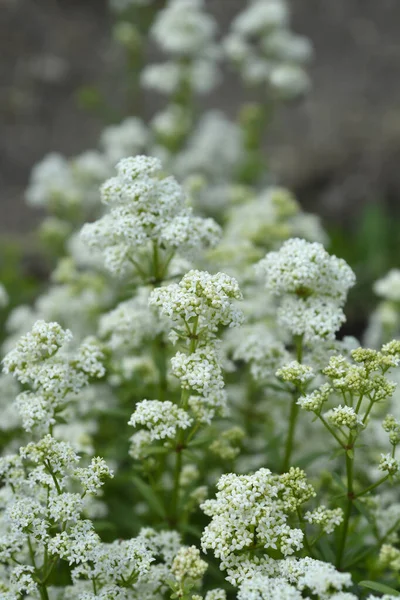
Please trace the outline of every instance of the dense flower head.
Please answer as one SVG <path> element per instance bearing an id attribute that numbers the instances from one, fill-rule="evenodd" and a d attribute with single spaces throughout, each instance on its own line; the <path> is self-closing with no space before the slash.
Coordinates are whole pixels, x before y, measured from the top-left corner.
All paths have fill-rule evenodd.
<path id="1" fill-rule="evenodd" d="M 400 269 L 391 269 L 384 278 L 378 280 L 374 285 L 374 290 L 377 295 L 385 299 L 395 302 L 400 302 Z"/>
<path id="2" fill-rule="evenodd" d="M 194 390 L 202 394 L 207 395 L 216 390 L 222 389 L 224 385 L 221 369 L 217 355 L 212 346 L 207 346 L 198 349 L 189 355 L 179 352 L 171 359 L 172 371 L 175 376 L 180 380 L 181 386 L 184 389 Z"/>
<path id="3" fill-rule="evenodd" d="M 140 349 L 142 345 L 147 341 L 155 338 L 162 330 L 162 326 L 158 319 L 155 318 L 154 312 L 148 307 L 150 288 L 145 287 L 141 287 L 134 297 L 119 304 L 109 312 L 104 313 L 99 320 L 99 337 L 104 340 L 108 347 L 113 351 L 121 351 L 125 352 Z"/>
<path id="4" fill-rule="evenodd" d="M 150 29 L 150 34 L 162 50 L 170 56 L 168 61 L 158 64 L 150 64 L 144 68 L 141 80 L 144 86 L 168 95 L 174 95 L 185 104 L 191 93 L 206 93 L 217 84 L 219 75 L 216 63 L 219 55 L 218 48 L 214 42 L 217 27 L 216 20 L 204 10 L 204 4 L 202 0 L 171 0 L 163 10 L 159 11 Z"/>
<path id="5" fill-rule="evenodd" d="M 57 323 L 47 323 L 43 321 L 37 321 L 34 325 L 31 331 L 20 339 L 15 349 L 8 354 L 3 361 L 5 373 L 12 373 L 24 383 L 26 376 L 26 370 L 28 365 L 36 363 L 52 356 L 63 346 L 72 340 L 72 333 L 68 330 L 63 330 L 61 326 Z"/>
<path id="6" fill-rule="evenodd" d="M 182 546 L 174 559 L 172 566 L 172 572 L 177 581 L 180 582 L 187 578 L 193 580 L 201 579 L 208 567 L 207 563 L 200 558 L 200 550 L 194 546 L 186 547 L 187 546 Z"/>
<path id="7" fill-rule="evenodd" d="M 107 181 L 102 187 L 101 193 L 103 202 L 108 205 L 110 210 L 99 220 L 84 226 L 81 233 L 82 238 L 90 247 L 97 248 L 102 252 L 106 267 L 114 274 L 122 274 L 137 270 L 138 262 L 146 251 L 159 247 L 161 254 L 166 253 L 165 260 L 167 266 L 176 250 L 184 251 L 215 244 L 219 238 L 220 227 L 211 219 L 202 219 L 193 216 L 182 188 L 174 178 L 163 176 L 161 163 L 158 159 L 144 156 L 121 159 L 117 166 L 117 176 Z M 152 249 L 147 247 L 153 243 Z"/>
<path id="8" fill-rule="evenodd" d="M 232 347 L 233 351 L 232 355 L 234 360 L 240 360 L 244 361 L 250 365 L 250 371 L 255 380 L 259 382 L 263 382 L 267 381 L 275 374 L 279 367 L 290 362 L 290 354 L 286 349 L 283 343 L 273 333 L 270 328 L 258 323 L 254 325 L 244 326 L 237 331 L 239 335 L 228 336 L 226 342 L 229 349 Z M 236 329 L 231 333 L 236 334 Z"/>
<path id="9" fill-rule="evenodd" d="M 329 534 L 333 532 L 335 528 L 341 524 L 343 520 L 343 510 L 340 508 L 333 509 L 329 509 L 322 505 L 313 510 L 307 512 L 304 516 L 305 520 L 312 524 L 319 525 L 324 532 Z"/>
<path id="10" fill-rule="evenodd" d="M 44 207 L 57 216 L 73 221 L 97 209 L 98 205 L 98 196 L 94 191 L 111 169 L 105 157 L 99 152 L 92 150 L 84 153 L 70 160 L 57 153 L 52 153 L 48 155 L 32 169 L 31 179 L 26 194 L 27 203 L 35 207 Z"/>
<path id="11" fill-rule="evenodd" d="M 241 313 L 234 304 L 234 300 L 240 300 L 242 296 L 240 291 L 238 282 L 233 278 L 223 273 L 212 275 L 206 271 L 190 270 L 182 279 L 179 284 L 172 284 L 154 290 L 150 297 L 150 304 L 158 307 L 161 314 L 169 318 L 173 323 L 182 327 L 185 323 L 192 323 L 194 319 L 198 319 L 197 335 L 212 336 L 217 330 L 219 325 L 234 326 L 241 322 Z"/>
<path id="12" fill-rule="evenodd" d="M 223 43 L 225 54 L 237 67 L 244 81 L 251 84 L 266 84 L 276 94 L 286 97 L 292 97 L 302 93 L 309 88 L 309 79 L 304 69 L 304 65 L 312 55 L 312 48 L 308 39 L 292 33 L 289 28 L 289 12 L 287 2 L 283 0 L 253 0 L 246 5 L 243 11 L 236 16 L 232 23 L 230 32 L 225 39 Z"/>
<path id="13" fill-rule="evenodd" d="M 204 10 L 204 4 L 202 0 L 171 0 L 168 4 L 166 8 L 160 11 L 151 29 L 152 36 L 160 47 L 167 53 L 181 55 L 197 55 L 209 51 L 212 42 L 217 30 L 217 25 L 211 15 L 207 14 Z"/>
<path id="14" fill-rule="evenodd" d="M 169 401 L 162 402 L 157 400 L 142 400 L 137 406 L 129 421 L 129 425 L 136 427 L 141 426 L 149 430 L 150 436 L 150 440 L 161 440 L 171 438 L 175 436 L 178 429 L 186 429 L 191 425 L 192 420 L 187 412 Z"/>
<path id="15" fill-rule="evenodd" d="M 149 135 L 145 125 L 138 117 L 129 117 L 117 125 L 111 125 L 105 128 L 102 133 L 100 142 L 106 156 L 112 166 L 113 166 L 125 156 L 133 156 L 142 152 L 145 148 L 149 140 Z"/>
<path id="16" fill-rule="evenodd" d="M 278 322 L 294 335 L 303 336 L 306 342 L 314 342 L 320 339 L 333 339 L 335 333 L 345 319 L 342 309 L 348 291 L 355 283 L 354 273 L 344 260 L 328 254 L 321 244 L 316 242 L 312 243 L 297 238 L 293 238 L 284 243 L 279 251 L 269 253 L 257 265 L 258 274 L 266 280 L 266 289 L 279 299 Z"/>
<path id="17" fill-rule="evenodd" d="M 74 397 L 94 379 L 103 377 L 105 373 L 104 362 L 104 353 L 96 339 L 92 337 L 84 340 L 78 348 L 72 349 L 70 345 L 72 338 L 71 331 L 63 329 L 58 323 L 39 320 L 34 323 L 32 330 L 18 341 L 15 347 L 5 357 L 3 361 L 5 374 L 11 373 L 20 383 L 30 386 L 30 390 L 24 391 L 17 395 L 16 405 L 22 419 L 23 428 L 30 432 L 35 426 L 48 427 L 56 424 L 56 415 L 62 411 L 67 397 Z"/>
<path id="18" fill-rule="evenodd" d="M 281 476 L 274 475 L 267 469 L 263 468 L 252 475 L 243 475 L 227 474 L 222 476 L 218 482 L 216 499 L 206 500 L 201 507 L 206 514 L 212 517 L 211 523 L 205 528 L 202 538 L 202 547 L 205 552 L 210 548 L 221 563 L 221 569 L 228 569 L 228 580 L 236 581 L 241 569 L 241 561 L 251 560 L 251 548 L 255 546 L 267 549 L 277 550 L 284 556 L 288 556 L 301 549 L 303 544 L 303 531 L 291 528 L 288 523 L 288 515 L 314 495 L 314 489 L 306 482 L 303 471 L 294 469 Z"/>
<path id="19" fill-rule="evenodd" d="M 304 298 L 314 295 L 330 298 L 339 304 L 344 303 L 348 291 L 355 283 L 354 273 L 344 260 L 328 254 L 322 245 L 316 242 L 311 243 L 298 238 L 294 238 L 285 242 L 279 251 L 269 253 L 258 265 L 258 271 L 266 278 L 266 288 L 274 295 L 280 297 L 287 294 L 292 294 L 300 298 Z"/>

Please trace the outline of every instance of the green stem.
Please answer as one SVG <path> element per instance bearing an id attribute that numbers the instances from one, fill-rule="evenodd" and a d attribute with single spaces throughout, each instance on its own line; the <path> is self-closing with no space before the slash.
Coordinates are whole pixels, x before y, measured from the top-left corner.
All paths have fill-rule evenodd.
<path id="1" fill-rule="evenodd" d="M 284 458 L 282 466 L 282 472 L 286 472 L 289 468 L 294 444 L 295 430 L 299 412 L 300 408 L 297 403 L 298 399 L 297 394 L 292 400 L 290 415 L 289 420 L 289 426 L 287 438 L 285 446 L 285 451 Z"/>
<path id="2" fill-rule="evenodd" d="M 318 418 L 319 418 L 326 428 L 336 440 L 340 445 L 342 447 L 346 446 L 345 445 L 344 443 L 334 431 L 327 422 L 324 417 L 321 414 L 317 414 Z"/>
<path id="3" fill-rule="evenodd" d="M 355 411 L 358 414 L 361 407 L 362 401 L 364 396 L 365 395 L 361 394 L 358 401 Z"/>
<path id="4" fill-rule="evenodd" d="M 293 395 L 289 419 L 289 427 L 285 446 L 285 450 L 282 468 L 282 472 L 285 472 L 289 469 L 294 445 L 295 431 L 300 409 L 299 405 L 297 403 L 300 395 L 300 391 L 296 390 Z M 303 335 L 299 336 L 295 336 L 294 341 L 296 348 L 296 353 L 297 361 L 301 364 L 303 356 Z"/>
<path id="5" fill-rule="evenodd" d="M 362 421 L 363 423 L 364 424 L 365 424 L 373 406 L 374 402 L 375 401 L 371 400 L 366 412 Z"/>
<path id="6" fill-rule="evenodd" d="M 374 489 L 383 483 L 389 478 L 389 474 L 388 474 L 384 476 L 379 480 L 365 489 L 361 492 L 356 495 L 356 498 L 358 498 L 366 494 Z"/>
<path id="7" fill-rule="evenodd" d="M 46 469 L 51 476 L 54 482 L 58 495 L 61 495 L 62 492 L 56 477 L 49 463 L 45 461 L 44 460 L 44 465 Z"/>
<path id="8" fill-rule="evenodd" d="M 346 462 L 347 484 L 347 500 L 344 518 L 341 535 L 337 556 L 336 566 L 340 570 L 342 564 L 348 533 L 353 503 L 355 498 L 353 485 L 354 471 L 354 456 L 349 456 L 349 452 L 346 452 Z M 348 441 L 347 448 L 354 451 L 354 442 L 353 435 L 350 433 Z"/>
<path id="9" fill-rule="evenodd" d="M 41 599 L 44 600 L 49 600 L 49 596 L 48 594 L 47 587 L 45 584 L 41 584 L 39 590 Z"/>
<path id="10" fill-rule="evenodd" d="M 297 508 L 297 512 L 299 520 L 304 536 L 303 540 L 304 542 L 305 550 L 306 548 L 309 557 L 313 558 L 313 552 L 310 543 L 308 539 L 306 527 L 306 523 L 303 516 L 300 508 Z"/>
<path id="11" fill-rule="evenodd" d="M 163 334 L 162 333 L 157 336 L 156 342 L 157 354 L 157 363 L 159 374 L 159 400 L 163 401 L 166 400 L 168 392 L 167 364 L 167 346 L 165 342 Z"/>
<path id="12" fill-rule="evenodd" d="M 183 429 L 180 429 L 177 434 L 175 446 L 175 451 L 176 457 L 173 480 L 173 487 L 171 503 L 171 516 L 170 523 L 176 528 L 179 521 L 179 506 L 180 484 L 183 462 L 182 452 L 185 445 L 185 433 Z M 182 389 L 180 405 L 182 409 L 186 409 L 190 394 L 189 390 Z"/>

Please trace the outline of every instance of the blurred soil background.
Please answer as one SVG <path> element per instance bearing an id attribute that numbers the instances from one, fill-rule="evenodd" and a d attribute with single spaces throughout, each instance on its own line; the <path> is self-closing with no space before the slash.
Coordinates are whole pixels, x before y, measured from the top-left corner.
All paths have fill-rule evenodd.
<path id="1" fill-rule="evenodd" d="M 315 57 L 310 69 L 314 88 L 307 98 L 279 112 L 270 140 L 270 164 L 282 181 L 295 189 L 304 205 L 330 219 L 352 221 L 358 217 L 362 206 L 368 203 L 385 203 L 391 212 L 398 212 L 400 204 L 400 1 L 394 0 L 291 0 L 293 31 L 309 36 L 315 48 Z M 96 115 L 83 110 L 78 99 L 81 86 L 98 87 L 117 107 L 121 107 L 124 66 L 121 52 L 111 38 L 112 19 L 105 0 L 0 0 L 0 194 L 1 210 L 0 231 L 21 232 L 31 229 L 35 217 L 24 204 L 23 195 L 31 167 L 49 151 L 59 151 L 69 156 L 95 145 L 104 121 Z M 234 115 L 238 99 L 236 81 L 228 76 L 228 81 L 214 94 L 211 103 Z M 223 29 L 230 16 L 240 9 L 244 0 L 207 0 L 208 7 L 217 17 Z"/>
<path id="2" fill-rule="evenodd" d="M 399 225 L 400 201 L 400 0 L 291 0 L 293 30 L 310 38 L 315 48 L 315 57 L 310 67 L 313 88 L 306 98 L 280 110 L 276 116 L 268 144 L 268 162 L 280 181 L 294 189 L 304 208 L 321 214 L 333 240 L 333 248 L 361 271 L 361 290 L 386 269 L 399 263 L 400 241 Z M 127 115 L 126 92 L 123 88 L 125 68 L 122 50 L 112 40 L 112 19 L 105 0 L 0 0 L 0 233 L 21 237 L 33 230 L 40 216 L 25 206 L 23 195 L 32 166 L 51 150 L 70 156 L 95 146 L 105 120 L 101 110 L 88 111 L 81 105 L 96 104 L 97 89 L 113 107 L 115 119 Z M 229 74 L 226 81 L 206 103 L 234 115 L 242 97 L 235 77 Z M 244 0 L 206 0 L 208 7 L 216 16 L 223 31 L 232 16 L 240 10 Z M 152 98 L 144 103 L 146 118 L 155 112 L 158 102 Z M 363 264 L 368 274 L 363 277 Z"/>

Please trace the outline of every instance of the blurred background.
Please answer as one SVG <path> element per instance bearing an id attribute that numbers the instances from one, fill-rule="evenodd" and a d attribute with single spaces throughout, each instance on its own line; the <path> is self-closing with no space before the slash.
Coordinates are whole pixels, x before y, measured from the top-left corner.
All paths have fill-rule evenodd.
<path id="1" fill-rule="evenodd" d="M 267 142 L 268 164 L 280 182 L 292 189 L 305 209 L 320 214 L 332 241 L 331 249 L 348 260 L 359 273 L 361 296 L 373 305 L 370 283 L 400 262 L 400 4 L 399 0 L 291 0 L 292 30 L 311 39 L 315 54 L 309 69 L 313 89 L 304 98 L 282 106 L 276 114 Z M 133 111 L 126 88 L 126 58 L 120 45 L 116 44 L 112 34 L 114 20 L 106 0 L 0 0 L 0 127 L 0 202 L 1 209 L 0 234 L 21 240 L 36 227 L 41 215 L 24 204 L 24 193 L 32 166 L 53 150 L 70 156 L 96 146 L 100 132 L 106 123 L 118 121 Z M 237 79 L 228 73 L 225 81 L 206 101 L 207 106 L 221 108 L 231 116 L 242 99 Z M 207 7 L 216 17 L 222 29 L 243 6 L 244 0 L 206 0 Z M 158 101 L 150 94 L 143 102 L 140 111 L 145 120 L 155 113 Z M 156 53 L 154 48 L 148 47 L 149 55 Z"/>

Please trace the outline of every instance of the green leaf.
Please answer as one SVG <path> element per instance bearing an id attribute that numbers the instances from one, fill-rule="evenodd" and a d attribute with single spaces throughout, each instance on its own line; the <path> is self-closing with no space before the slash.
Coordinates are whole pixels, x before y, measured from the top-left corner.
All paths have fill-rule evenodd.
<path id="1" fill-rule="evenodd" d="M 344 566 L 344 570 L 345 570 L 358 564 L 361 560 L 365 560 L 368 556 L 374 552 L 376 552 L 376 548 L 370 547 L 366 549 L 365 548 L 359 549 L 353 552 L 349 552 L 347 557 L 349 562 Z"/>
<path id="2" fill-rule="evenodd" d="M 140 478 L 136 476 L 132 477 L 134 483 L 139 490 L 142 495 L 147 501 L 150 507 L 162 518 L 166 518 L 166 513 L 164 508 L 158 497 L 150 485 L 149 485 Z"/>
<path id="3" fill-rule="evenodd" d="M 346 453 L 348 457 L 352 460 L 354 459 L 354 452 L 352 448 L 348 449 L 347 449 Z"/>
<path id="4" fill-rule="evenodd" d="M 381 593 L 386 594 L 397 596 L 400 596 L 400 592 L 391 587 L 384 584 L 378 583 L 371 581 L 367 580 L 365 581 L 361 581 L 359 584 L 360 586 L 368 588 Z"/>

